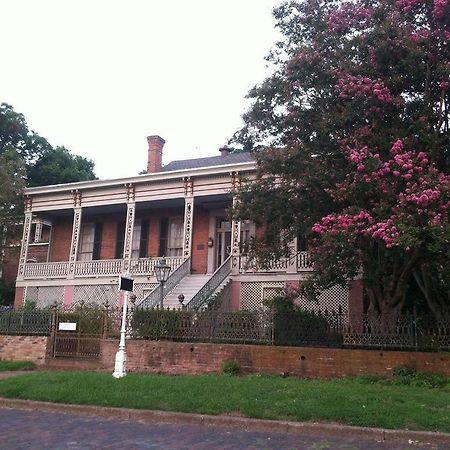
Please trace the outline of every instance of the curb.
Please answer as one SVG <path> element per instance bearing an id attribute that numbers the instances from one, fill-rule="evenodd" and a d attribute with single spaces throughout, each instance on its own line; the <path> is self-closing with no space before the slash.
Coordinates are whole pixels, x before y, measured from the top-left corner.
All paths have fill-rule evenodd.
<path id="1" fill-rule="evenodd" d="M 191 425 L 198 425 L 235 428 L 247 431 L 258 431 L 302 435 L 336 437 L 356 437 L 368 440 L 375 440 L 379 442 L 394 442 L 408 444 L 436 445 L 450 443 L 450 433 L 413 431 L 358 427 L 335 424 L 263 420 L 223 415 L 219 416 L 173 412 L 106 407 L 83 405 L 62 404 L 38 401 L 4 398 L 0 397 L 0 408 L 12 408 L 26 410 L 33 410 L 71 414 L 112 419 L 132 421 L 149 424 L 161 423 Z"/>

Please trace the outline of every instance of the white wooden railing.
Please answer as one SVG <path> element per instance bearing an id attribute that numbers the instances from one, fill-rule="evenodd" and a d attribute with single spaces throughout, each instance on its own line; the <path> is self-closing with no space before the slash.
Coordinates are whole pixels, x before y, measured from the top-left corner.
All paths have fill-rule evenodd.
<path id="1" fill-rule="evenodd" d="M 78 261 L 75 263 L 74 274 L 75 278 L 104 277 L 116 276 L 124 272 L 124 260 L 120 259 L 112 259 L 110 260 Z M 24 279 L 51 279 L 66 278 L 68 274 L 69 262 L 59 262 L 33 263 L 27 262 L 24 269 Z M 140 258 L 138 259 L 132 259 L 130 263 L 130 274 L 136 276 L 154 276 L 154 267 L 161 258 Z M 181 265 L 186 258 L 181 257 L 166 257 L 166 263 L 170 265 L 173 271 Z"/>
<path id="2" fill-rule="evenodd" d="M 68 262 L 50 262 L 48 263 L 26 263 L 24 269 L 24 278 L 27 279 L 60 278 L 66 278 L 68 271 Z"/>
<path id="3" fill-rule="evenodd" d="M 75 263 L 75 277 L 109 276 L 121 274 L 123 270 L 123 259 L 114 259 L 112 260 L 102 260 L 84 261 L 80 261 Z"/>
<path id="4" fill-rule="evenodd" d="M 310 262 L 309 252 L 305 251 L 297 252 L 297 253 L 289 258 L 285 258 L 285 257 L 271 261 L 265 267 L 261 267 L 255 259 L 245 256 L 240 256 L 240 273 L 274 273 L 287 272 L 292 262 L 294 263 L 294 271 L 301 272 L 314 270 Z"/>

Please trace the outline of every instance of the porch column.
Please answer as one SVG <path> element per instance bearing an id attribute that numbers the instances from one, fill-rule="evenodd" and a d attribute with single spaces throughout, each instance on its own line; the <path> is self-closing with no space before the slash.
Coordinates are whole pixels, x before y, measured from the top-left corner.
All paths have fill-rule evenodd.
<path id="1" fill-rule="evenodd" d="M 183 243 L 183 257 L 187 258 L 191 256 L 192 244 L 193 222 L 194 207 L 193 186 L 193 180 L 190 178 L 184 180 L 185 209 L 184 214 L 184 220 Z"/>
<path id="2" fill-rule="evenodd" d="M 231 249 L 231 266 L 232 274 L 238 274 L 240 269 L 240 257 L 241 235 L 241 221 L 232 220 Z M 233 209 L 235 205 L 236 205 L 237 201 L 236 197 L 233 197 Z"/>
<path id="3" fill-rule="evenodd" d="M 287 262 L 286 272 L 292 274 L 298 273 L 297 272 L 297 238 L 295 238 L 288 244 L 289 250 L 289 258 Z"/>
<path id="4" fill-rule="evenodd" d="M 31 232 L 32 218 L 32 200 L 29 196 L 25 200 L 25 216 L 24 221 L 22 242 L 20 255 L 19 260 L 19 264 L 17 280 L 23 280 L 28 251 L 29 244 Z"/>
<path id="5" fill-rule="evenodd" d="M 74 209 L 73 224 L 70 251 L 69 257 L 68 278 L 74 278 L 75 274 L 75 267 L 77 258 L 79 242 L 81 226 L 82 213 L 81 200 L 82 196 L 80 191 L 77 190 L 72 192 L 74 204 L 73 211 Z"/>
<path id="6" fill-rule="evenodd" d="M 123 260 L 123 269 L 124 273 L 128 273 L 130 270 L 132 250 L 133 232 L 134 228 L 135 216 L 135 186 L 132 184 L 126 184 L 127 207 L 126 220 L 124 241 Z"/>
<path id="7" fill-rule="evenodd" d="M 232 274 L 238 274 L 240 270 L 240 258 L 241 236 L 241 221 L 232 220 L 231 241 L 231 270 Z M 235 194 L 240 189 L 241 185 L 241 177 L 239 172 L 231 172 L 231 183 L 233 195 L 233 209 L 237 204 L 238 200 Z"/>

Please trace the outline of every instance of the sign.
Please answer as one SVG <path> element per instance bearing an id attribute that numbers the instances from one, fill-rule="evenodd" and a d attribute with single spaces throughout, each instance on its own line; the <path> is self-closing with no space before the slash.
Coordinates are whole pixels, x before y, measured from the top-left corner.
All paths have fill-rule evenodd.
<path id="1" fill-rule="evenodd" d="M 76 327 L 77 325 L 76 323 L 64 322 L 60 322 L 58 326 L 58 329 L 61 331 L 76 331 Z"/>
<path id="2" fill-rule="evenodd" d="M 131 292 L 133 292 L 134 286 L 134 279 L 129 277 L 121 276 L 119 278 L 119 290 Z"/>

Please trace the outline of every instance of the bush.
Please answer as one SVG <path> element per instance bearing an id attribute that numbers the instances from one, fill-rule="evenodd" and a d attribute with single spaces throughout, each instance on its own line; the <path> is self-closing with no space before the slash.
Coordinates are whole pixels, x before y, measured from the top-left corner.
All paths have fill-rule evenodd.
<path id="1" fill-rule="evenodd" d="M 240 367 L 237 361 L 231 360 L 224 360 L 222 363 L 222 373 L 232 375 L 238 375 L 240 372 Z"/>
<path id="2" fill-rule="evenodd" d="M 192 323 L 193 316 L 193 312 L 184 310 L 143 309 L 138 309 L 134 311 L 131 325 L 133 338 L 153 340 L 165 339 L 180 339 L 185 337 L 185 328 Z"/>
<path id="3" fill-rule="evenodd" d="M 440 374 L 419 372 L 414 369 L 406 368 L 402 367 L 398 367 L 394 369 L 394 384 L 401 385 L 405 385 L 418 387 L 437 388 L 441 388 L 450 385 L 450 378 Z"/>

